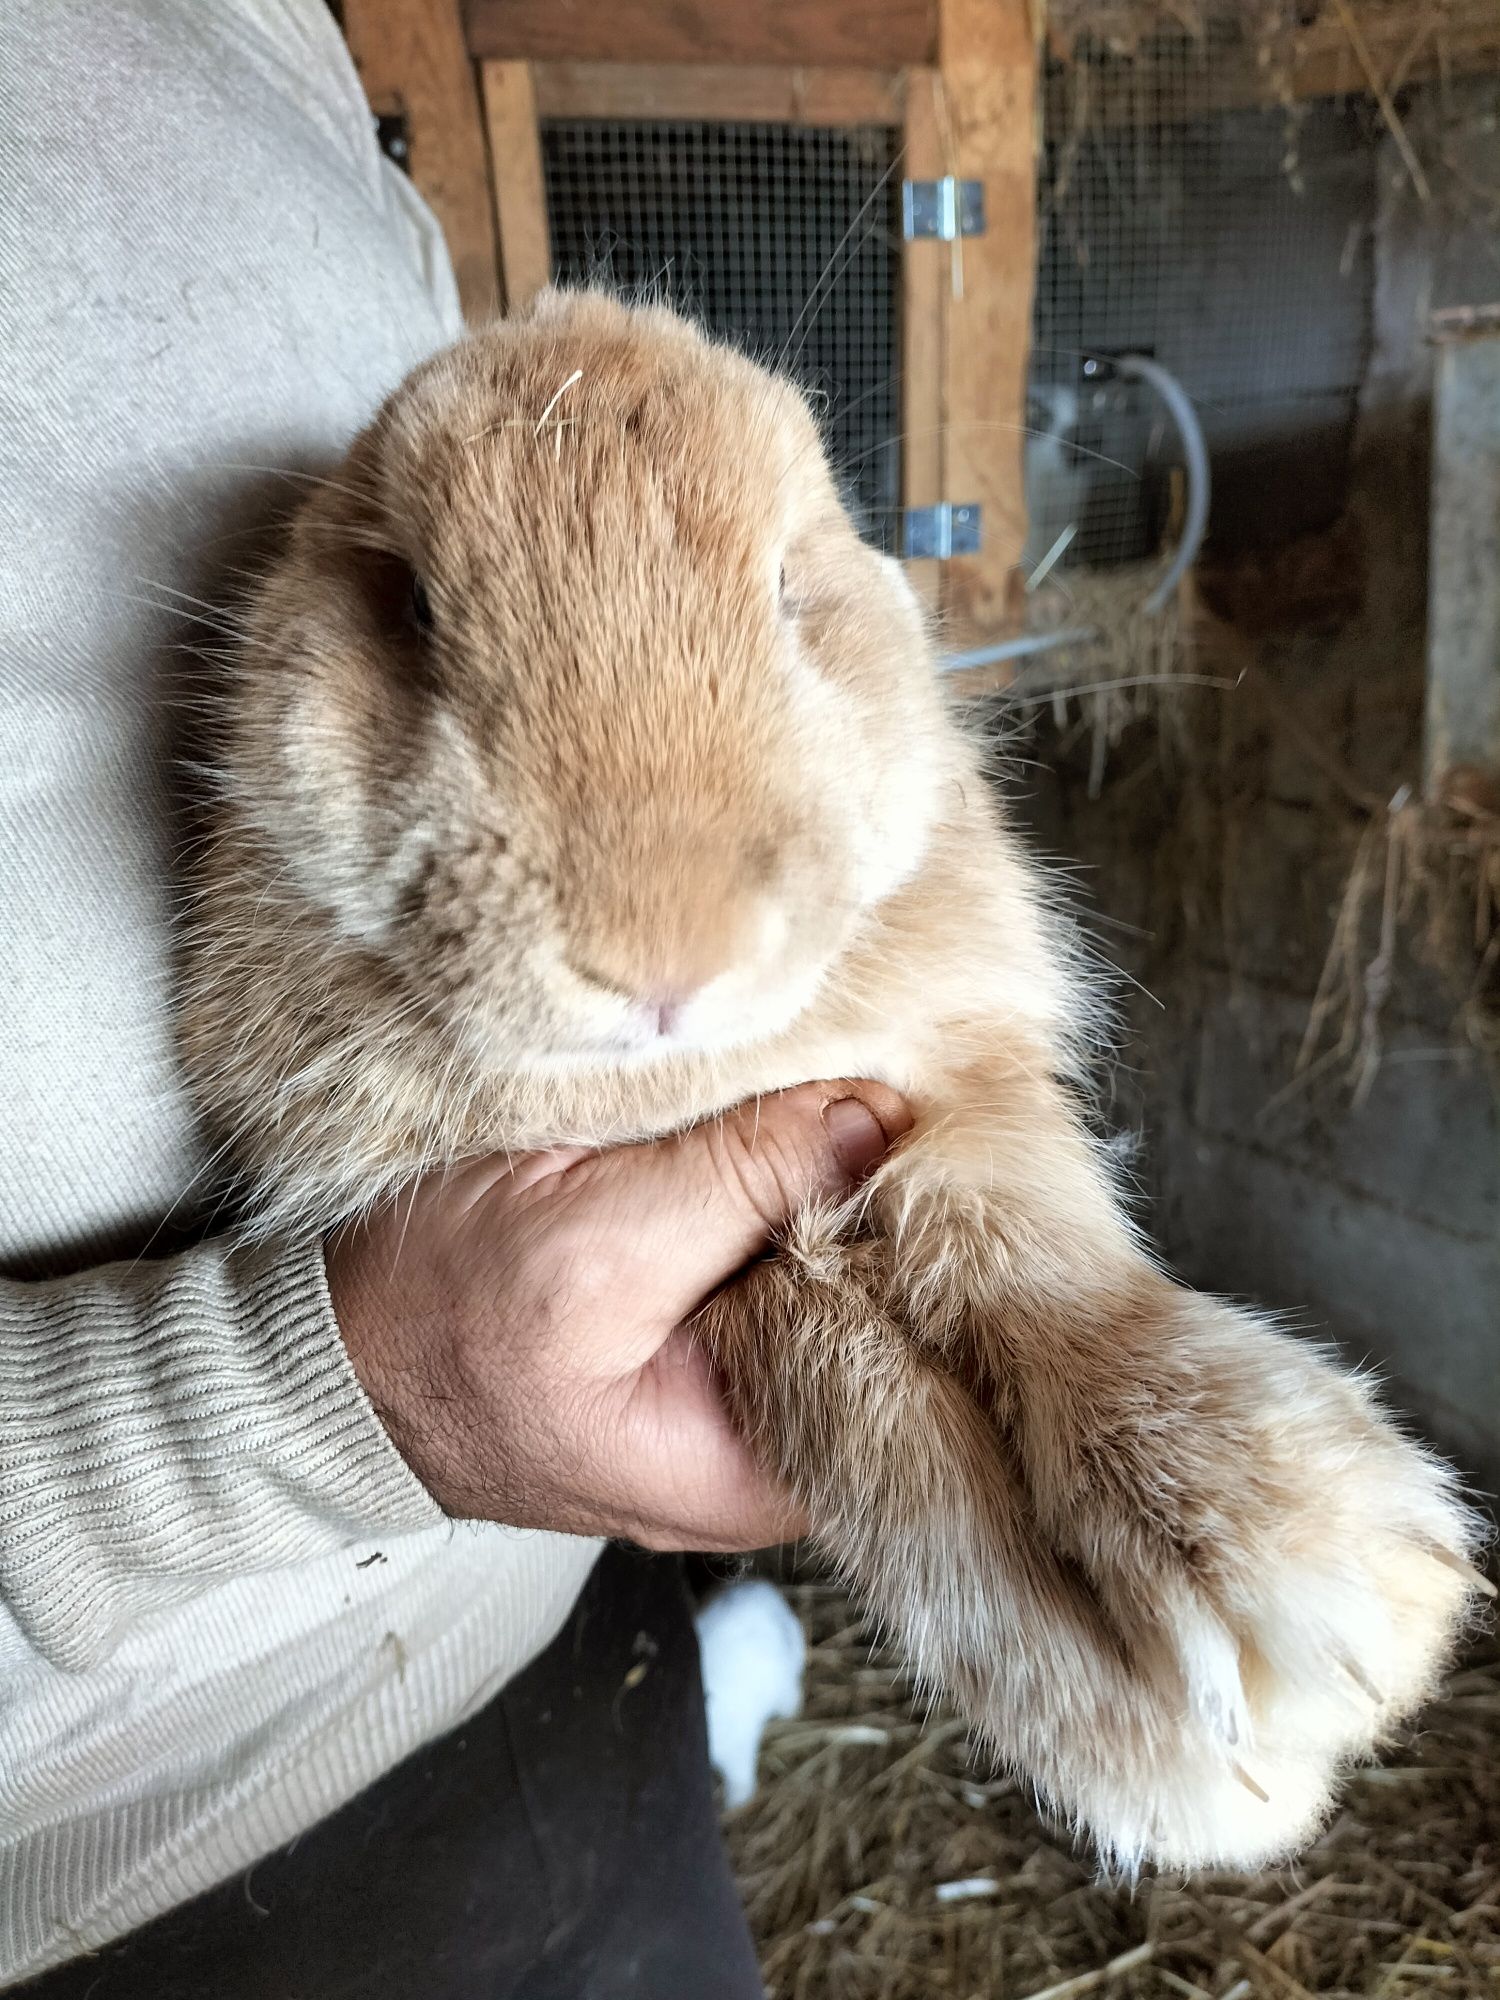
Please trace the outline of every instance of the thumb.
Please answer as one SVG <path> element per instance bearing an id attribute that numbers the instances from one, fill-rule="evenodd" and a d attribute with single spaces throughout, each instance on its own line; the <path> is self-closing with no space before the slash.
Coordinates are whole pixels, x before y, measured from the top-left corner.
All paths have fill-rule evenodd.
<path id="1" fill-rule="evenodd" d="M 811 1083 L 748 1103 L 675 1139 L 604 1156 L 590 1164 L 616 1180 L 616 1194 L 626 1198 L 633 1215 L 632 1254 L 639 1291 L 650 1292 L 650 1317 L 668 1326 L 686 1319 L 709 1294 L 765 1249 L 774 1233 L 810 1200 L 849 1193 L 914 1121 L 911 1112 L 896 1092 L 870 1081 Z"/>
<path id="2" fill-rule="evenodd" d="M 855 1188 L 914 1121 L 902 1098 L 885 1087 L 868 1081 L 809 1084 L 743 1105 L 721 1119 L 694 1129 L 679 1142 L 683 1154 L 702 1153 L 712 1164 L 712 1176 L 689 1164 L 689 1171 L 715 1193 L 725 1235 L 739 1233 L 742 1263 L 807 1202 L 821 1196 L 836 1198 Z"/>

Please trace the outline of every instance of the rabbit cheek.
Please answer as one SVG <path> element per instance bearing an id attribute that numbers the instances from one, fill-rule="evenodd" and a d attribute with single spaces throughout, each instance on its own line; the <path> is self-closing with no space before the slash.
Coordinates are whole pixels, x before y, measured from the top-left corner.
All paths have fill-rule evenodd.
<path id="1" fill-rule="evenodd" d="M 420 845 L 400 807 L 405 775 L 393 766 L 377 720 L 364 716 L 321 680 L 310 678 L 278 723 L 278 760 L 271 799 L 247 799 L 250 814 L 264 816 L 292 884 L 315 906 L 326 914 L 339 935 L 360 945 L 378 945 L 390 927 L 401 880 L 419 866 Z"/>
<path id="2" fill-rule="evenodd" d="M 825 826 L 818 872 L 821 885 L 811 898 L 826 911 L 832 897 L 867 911 L 901 887 L 920 867 L 937 813 L 939 756 L 928 702 L 903 704 L 899 677 L 889 687 L 876 680 L 874 693 L 851 691 L 864 678 L 846 664 L 827 671 L 816 656 L 798 652 L 788 661 L 788 682 L 798 720 L 809 795 L 819 798 Z M 911 715 L 887 716 L 885 708 L 915 706 Z"/>
<path id="3" fill-rule="evenodd" d="M 283 736 L 285 797 L 277 809 L 292 830 L 285 852 L 289 869 L 304 894 L 328 914 L 340 936 L 400 959 L 430 949 L 433 908 L 455 871 L 440 866 L 440 858 L 476 848 L 478 775 L 459 729 L 440 709 L 427 710 L 401 733 L 384 727 L 380 713 L 328 715 L 313 694 L 288 716 Z M 472 907 L 479 881 L 461 885 Z"/>
<path id="4" fill-rule="evenodd" d="M 934 808 L 934 787 L 924 769 L 898 765 L 888 776 L 859 830 L 856 844 L 858 856 L 857 896 L 861 906 L 868 909 L 889 897 L 916 874 L 925 851 Z"/>

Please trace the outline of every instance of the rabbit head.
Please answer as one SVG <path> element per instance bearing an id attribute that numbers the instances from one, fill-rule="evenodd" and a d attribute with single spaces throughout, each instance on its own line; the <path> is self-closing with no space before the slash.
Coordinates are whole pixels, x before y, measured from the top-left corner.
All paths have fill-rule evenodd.
<path id="1" fill-rule="evenodd" d="M 409 995 L 497 1067 L 618 1065 L 754 1042 L 780 1031 L 804 1009 L 851 933 L 919 864 L 942 791 L 944 724 L 920 608 L 897 565 L 863 544 L 843 507 L 807 405 L 796 389 L 660 309 L 631 308 L 596 294 L 546 293 L 528 314 L 475 335 L 430 361 L 400 387 L 306 510 L 250 613 L 248 682 L 236 693 L 224 771 L 239 811 L 268 850 L 267 863 L 343 943 L 383 961 Z"/>

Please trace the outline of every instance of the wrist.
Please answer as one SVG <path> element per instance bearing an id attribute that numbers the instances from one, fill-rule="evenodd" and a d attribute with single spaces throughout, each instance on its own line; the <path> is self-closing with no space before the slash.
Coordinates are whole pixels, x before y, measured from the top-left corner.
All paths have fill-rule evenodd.
<path id="1" fill-rule="evenodd" d="M 393 1312 L 389 1283 L 377 1275 L 368 1224 L 361 1220 L 342 1225 L 324 1241 L 325 1271 L 335 1320 L 352 1368 L 384 1430 L 410 1470 L 446 1512 L 452 1512 L 443 1470 L 432 1449 L 435 1427 L 416 1413 L 433 1405 L 435 1384 L 426 1385 L 418 1393 L 400 1338 L 400 1314 Z"/>

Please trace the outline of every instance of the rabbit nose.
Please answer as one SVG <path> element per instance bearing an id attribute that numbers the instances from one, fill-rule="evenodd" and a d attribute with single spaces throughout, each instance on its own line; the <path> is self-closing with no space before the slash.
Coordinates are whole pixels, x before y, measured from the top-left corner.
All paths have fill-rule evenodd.
<path id="1" fill-rule="evenodd" d="M 672 983 L 614 977 L 602 970 L 579 960 L 569 960 L 569 969 L 588 984 L 627 1001 L 637 1019 L 664 1038 L 679 1024 L 680 1016 L 708 980 L 680 978 Z"/>
<path id="2" fill-rule="evenodd" d="M 644 995 L 639 1004 L 649 1023 L 653 1024 L 657 1035 L 662 1038 L 668 1037 L 677 1025 L 682 1011 L 693 996 L 691 991 L 672 991 Z"/>

